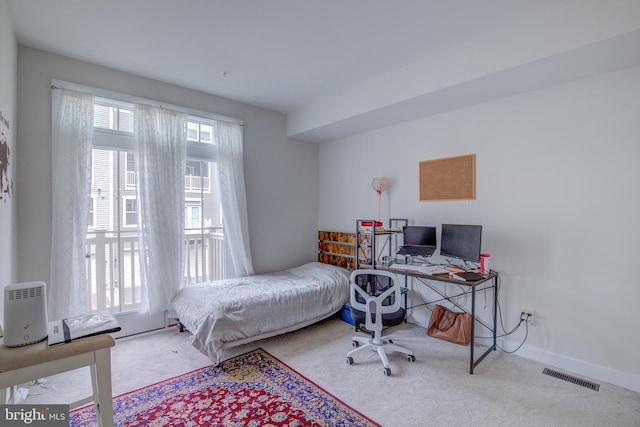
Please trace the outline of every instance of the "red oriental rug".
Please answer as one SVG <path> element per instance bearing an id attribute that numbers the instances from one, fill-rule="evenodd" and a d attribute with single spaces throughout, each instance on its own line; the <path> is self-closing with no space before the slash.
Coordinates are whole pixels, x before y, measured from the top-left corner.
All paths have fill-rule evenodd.
<path id="1" fill-rule="evenodd" d="M 113 398 L 115 425 L 123 427 L 144 426 L 288 426 L 380 426 L 378 424 L 353 409 L 262 349 L 258 349 L 225 361 L 216 366 L 210 366 Z M 96 426 L 95 410 L 92 404 L 70 411 L 70 427 Z"/>

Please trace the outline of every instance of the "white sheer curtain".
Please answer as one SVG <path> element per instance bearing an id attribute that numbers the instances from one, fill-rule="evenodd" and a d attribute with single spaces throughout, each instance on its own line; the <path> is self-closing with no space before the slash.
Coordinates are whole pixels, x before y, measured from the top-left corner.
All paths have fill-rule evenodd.
<path id="1" fill-rule="evenodd" d="M 90 309 L 88 300 L 86 266 L 86 235 L 89 211 L 88 206 L 90 191 L 93 128 L 93 107 L 94 99 L 92 95 L 64 89 L 53 89 L 52 94 L 52 232 L 50 275 L 48 294 L 48 310 L 49 318 L 55 320 L 86 313 Z"/>
<path id="2" fill-rule="evenodd" d="M 225 277 L 239 277 L 254 274 L 251 256 L 249 239 L 248 220 L 243 163 L 243 127 L 238 124 L 216 120 L 214 127 L 214 134 L 217 150 L 217 161 L 219 192 L 223 216 L 225 241 L 227 250 L 225 260 Z"/>
<path id="3" fill-rule="evenodd" d="M 139 222 L 139 257 L 142 292 L 143 311 L 151 313 L 167 309 L 168 303 L 181 287 L 184 273 L 184 182 L 186 163 L 186 130 L 187 116 L 182 113 L 165 109 L 143 105 L 135 105 L 135 127 L 136 149 L 134 157 L 138 174 Z"/>

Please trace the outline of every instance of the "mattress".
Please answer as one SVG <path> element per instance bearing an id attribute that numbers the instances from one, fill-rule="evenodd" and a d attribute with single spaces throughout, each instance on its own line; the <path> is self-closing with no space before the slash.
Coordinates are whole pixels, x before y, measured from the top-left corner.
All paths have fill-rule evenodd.
<path id="1" fill-rule="evenodd" d="M 215 363 L 221 362 L 221 350 L 227 348 L 301 328 L 326 318 L 339 311 L 349 298 L 349 271 L 343 268 L 317 262 L 311 262 L 301 266 L 278 272 L 190 285 L 182 289 L 170 303 L 168 316 L 178 319 L 193 335 L 192 344 Z"/>

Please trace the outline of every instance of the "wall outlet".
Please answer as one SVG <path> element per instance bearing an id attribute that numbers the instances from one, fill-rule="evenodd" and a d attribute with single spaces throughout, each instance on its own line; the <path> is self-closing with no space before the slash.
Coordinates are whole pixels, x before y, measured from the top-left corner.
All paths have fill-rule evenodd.
<path id="1" fill-rule="evenodd" d="M 521 318 L 522 320 L 526 320 L 528 323 L 528 325 L 532 325 L 534 322 L 534 310 L 531 308 L 526 307 L 522 307 L 521 310 Z"/>

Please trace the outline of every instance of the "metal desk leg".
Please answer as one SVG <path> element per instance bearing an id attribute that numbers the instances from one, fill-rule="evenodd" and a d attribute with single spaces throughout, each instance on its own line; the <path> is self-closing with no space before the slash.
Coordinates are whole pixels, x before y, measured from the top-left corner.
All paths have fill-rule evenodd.
<path id="1" fill-rule="evenodd" d="M 498 284 L 497 280 L 498 280 L 497 276 L 493 278 L 493 286 L 494 284 L 493 290 L 494 296 L 493 319 L 493 350 L 495 351 L 497 348 L 497 299 L 498 287 L 497 289 Z"/>
<path id="2" fill-rule="evenodd" d="M 472 294 L 472 320 L 471 331 L 472 337 L 470 351 L 471 356 L 470 369 L 470 374 L 473 374 L 473 370 L 488 354 L 497 349 L 497 277 L 493 277 L 493 285 L 494 301 L 493 306 L 494 310 L 493 315 L 493 344 L 474 362 L 474 342 L 473 337 L 474 333 L 475 313 L 475 294 L 476 290 L 474 286 Z"/>
<path id="3" fill-rule="evenodd" d="M 472 288 L 471 318 L 471 330 L 470 353 L 470 369 L 468 373 L 473 374 L 474 366 L 474 347 L 475 325 L 475 309 L 476 303 L 475 305 L 476 290 L 474 285 Z"/>

